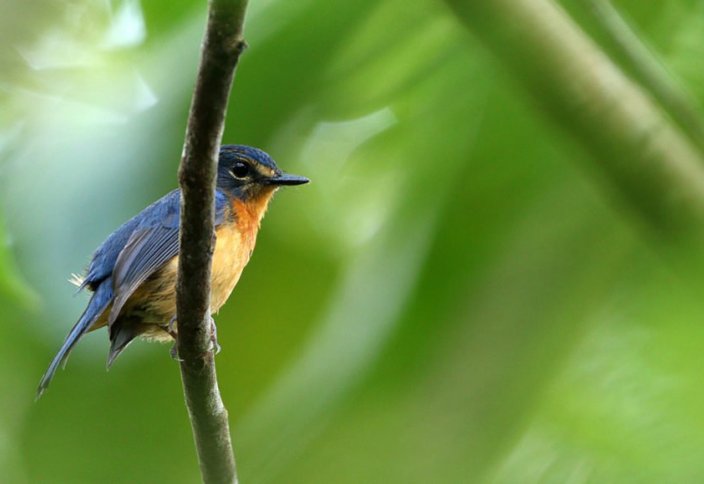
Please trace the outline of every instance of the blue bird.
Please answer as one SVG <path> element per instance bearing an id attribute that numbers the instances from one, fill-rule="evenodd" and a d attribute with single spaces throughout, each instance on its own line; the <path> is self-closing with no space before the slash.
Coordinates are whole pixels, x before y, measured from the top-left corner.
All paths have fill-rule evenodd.
<path id="1" fill-rule="evenodd" d="M 138 336 L 151 340 L 170 341 L 177 337 L 175 289 L 179 249 L 180 193 L 178 189 L 167 194 L 118 228 L 96 250 L 84 276 L 76 282 L 80 290 L 86 288 L 93 294 L 85 310 L 71 330 L 40 381 L 37 397 L 45 391 L 57 370 L 83 335 L 107 325 L 110 342 L 107 364 L 109 368 L 123 350 Z M 310 181 L 305 177 L 283 173 L 268 154 L 256 148 L 239 145 L 225 145 L 220 148 L 215 198 L 215 244 L 211 280 L 211 313 L 216 313 L 229 297 L 253 251 L 260 222 L 275 191 L 279 186 L 304 184 Z"/>

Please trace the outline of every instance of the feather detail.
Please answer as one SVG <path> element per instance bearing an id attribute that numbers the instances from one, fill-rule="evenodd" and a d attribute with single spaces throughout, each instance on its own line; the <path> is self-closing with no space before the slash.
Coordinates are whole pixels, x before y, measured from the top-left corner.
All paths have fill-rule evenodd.
<path id="1" fill-rule="evenodd" d="M 85 287 L 84 286 L 85 276 L 76 273 L 72 273 L 67 281 L 71 284 L 79 288 Z"/>

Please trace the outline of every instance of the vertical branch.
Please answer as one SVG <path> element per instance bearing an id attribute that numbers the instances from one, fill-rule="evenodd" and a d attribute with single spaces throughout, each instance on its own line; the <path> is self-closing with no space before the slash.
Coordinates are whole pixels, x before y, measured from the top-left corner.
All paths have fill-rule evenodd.
<path id="1" fill-rule="evenodd" d="M 202 47 L 200 63 L 191 106 L 179 174 L 181 193 L 180 251 L 177 288 L 178 351 L 185 398 L 190 418 L 203 480 L 207 483 L 232 483 L 237 481 L 227 413 L 219 392 L 210 334 L 210 281 L 214 234 L 214 196 L 218 152 L 221 141 L 227 104 L 236 65 L 245 44 L 243 38 L 243 22 L 247 0 L 210 0 L 207 25 Z"/>

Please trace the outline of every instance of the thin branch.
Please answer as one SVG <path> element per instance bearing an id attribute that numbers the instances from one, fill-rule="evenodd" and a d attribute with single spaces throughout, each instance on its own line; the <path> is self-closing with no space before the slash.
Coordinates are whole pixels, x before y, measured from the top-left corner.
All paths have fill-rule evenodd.
<path id="1" fill-rule="evenodd" d="M 637 81 L 644 87 L 649 90 L 677 124 L 686 132 L 703 153 L 704 151 L 704 127 L 699 113 L 696 108 L 698 102 L 672 76 L 652 51 L 648 48 L 614 7 L 609 0 L 584 0 L 590 8 L 598 26 L 616 53 L 633 73 Z"/>
<path id="2" fill-rule="evenodd" d="M 237 483 L 234 456 L 230 436 L 227 411 L 222 401 L 218 387 L 211 340 L 210 305 L 210 281 L 214 234 L 214 195 L 218 152 L 221 141 L 227 104 L 236 65 L 245 44 L 243 38 L 243 23 L 247 0 L 211 0 L 195 89 L 190 110 L 179 176 L 182 193 L 181 203 L 180 250 L 177 291 L 178 352 L 185 398 L 190 417 L 203 480 L 207 483 Z"/>
<path id="3" fill-rule="evenodd" d="M 503 63 L 513 74 L 513 79 L 527 88 L 541 108 L 571 134 L 591 158 L 590 168 L 595 167 L 616 192 L 664 239 L 679 246 L 700 247 L 704 236 L 704 161 L 690 141 L 639 86 L 626 77 L 558 5 L 550 0 L 446 0 L 461 20 Z"/>

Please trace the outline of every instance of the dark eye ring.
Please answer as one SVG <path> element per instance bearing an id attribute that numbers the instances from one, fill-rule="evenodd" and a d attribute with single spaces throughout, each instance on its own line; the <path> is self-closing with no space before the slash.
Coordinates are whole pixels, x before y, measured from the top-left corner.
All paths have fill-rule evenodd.
<path id="1" fill-rule="evenodd" d="M 245 178 L 249 174 L 250 168 L 247 163 L 241 162 L 236 162 L 233 167 L 232 174 L 237 178 Z"/>

